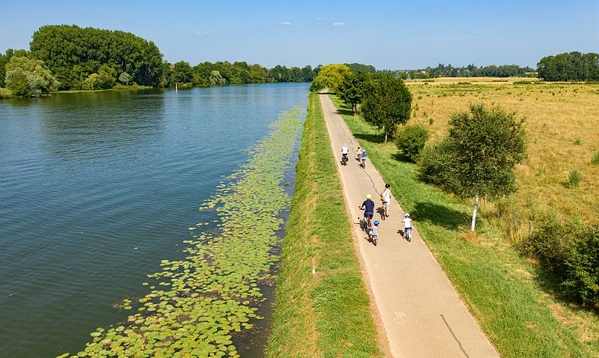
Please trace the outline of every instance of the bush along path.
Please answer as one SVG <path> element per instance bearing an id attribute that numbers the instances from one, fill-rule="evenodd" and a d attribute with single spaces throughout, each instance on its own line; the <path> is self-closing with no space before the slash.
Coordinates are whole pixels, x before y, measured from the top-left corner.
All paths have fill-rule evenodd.
<path id="1" fill-rule="evenodd" d="M 252 329 L 252 321 L 258 319 L 258 307 L 264 299 L 259 285 L 273 283 L 272 268 L 279 258 L 272 249 L 281 244 L 277 234 L 284 223 L 279 214 L 289 207 L 290 199 L 283 186 L 284 174 L 296 145 L 302 122 L 300 110 L 295 109 L 284 113 L 272 126 L 270 135 L 249 152 L 250 159 L 245 165 L 220 186 L 217 194 L 202 206 L 199 210 L 215 210 L 220 218 L 217 222 L 199 223 L 190 229 L 195 239 L 185 241 L 187 257 L 181 260 L 161 262 L 162 271 L 149 275 L 149 293 L 137 300 L 127 299 L 122 303 L 123 308 L 132 311 L 127 320 L 108 328 L 99 328 L 91 334 L 93 339 L 77 357 L 239 357 L 238 350 L 233 343 L 233 334 Z M 60 357 L 69 357 L 68 352 Z"/>

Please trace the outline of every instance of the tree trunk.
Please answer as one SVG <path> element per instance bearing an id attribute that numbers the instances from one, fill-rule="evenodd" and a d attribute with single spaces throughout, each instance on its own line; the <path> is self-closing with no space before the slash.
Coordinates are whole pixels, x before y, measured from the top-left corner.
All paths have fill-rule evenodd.
<path id="1" fill-rule="evenodd" d="M 474 205 L 472 217 L 471 230 L 473 232 L 475 231 L 476 219 L 477 211 L 478 207 L 479 197 L 480 196 L 476 195 L 474 201 Z"/>

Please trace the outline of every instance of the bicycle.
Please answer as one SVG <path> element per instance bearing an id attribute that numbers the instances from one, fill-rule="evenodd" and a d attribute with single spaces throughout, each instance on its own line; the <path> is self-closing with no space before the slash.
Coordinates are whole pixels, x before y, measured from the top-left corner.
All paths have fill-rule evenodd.
<path id="1" fill-rule="evenodd" d="M 388 217 L 388 203 L 383 199 L 385 198 L 381 197 L 381 206 L 379 212 L 381 216 L 381 219 L 384 220 Z"/>
<path id="2" fill-rule="evenodd" d="M 410 227 L 404 229 L 403 234 L 404 239 L 405 239 L 409 242 L 411 242 L 412 238 L 412 228 Z"/>
<path id="3" fill-rule="evenodd" d="M 370 215 L 366 215 L 362 221 L 363 223 L 363 230 L 366 231 L 370 230 L 372 226 L 372 216 Z"/>
<path id="4" fill-rule="evenodd" d="M 409 242 L 411 242 L 412 237 L 412 233 L 411 232 L 413 228 L 412 225 L 412 221 L 409 213 L 405 213 L 404 216 L 404 226 L 403 237 Z"/>
<path id="5" fill-rule="evenodd" d="M 342 154 L 341 163 L 341 165 L 346 166 L 348 161 L 348 155 L 346 154 Z"/>
<path id="6" fill-rule="evenodd" d="M 371 227 L 369 231 L 369 237 L 374 246 L 376 246 L 378 241 L 378 229 L 379 221 L 377 220 L 374 221 L 374 226 Z"/>
<path id="7" fill-rule="evenodd" d="M 366 166 L 366 158 L 364 157 L 362 157 L 360 163 L 360 165 L 364 170 Z"/>

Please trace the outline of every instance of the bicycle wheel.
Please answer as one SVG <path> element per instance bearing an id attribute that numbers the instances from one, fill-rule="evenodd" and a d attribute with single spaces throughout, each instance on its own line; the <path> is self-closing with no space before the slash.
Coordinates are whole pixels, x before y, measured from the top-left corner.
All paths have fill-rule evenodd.
<path id="1" fill-rule="evenodd" d="M 377 235 L 373 235 L 372 238 L 373 245 L 376 246 L 377 244 Z"/>

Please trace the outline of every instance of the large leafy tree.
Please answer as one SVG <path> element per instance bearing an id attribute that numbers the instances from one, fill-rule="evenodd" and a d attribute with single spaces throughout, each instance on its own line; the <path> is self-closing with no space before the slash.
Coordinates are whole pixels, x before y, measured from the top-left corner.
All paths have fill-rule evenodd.
<path id="1" fill-rule="evenodd" d="M 365 93 L 362 108 L 362 114 L 365 120 L 383 130 L 385 141 L 394 136 L 396 129 L 399 124 L 404 124 L 410 119 L 412 96 L 404 81 L 388 73 L 382 73 L 378 79 L 370 83 Z"/>
<path id="2" fill-rule="evenodd" d="M 362 102 L 367 85 L 370 80 L 369 72 L 362 71 L 350 72 L 345 75 L 338 90 L 338 95 L 347 105 L 351 107 L 354 113 L 358 113 L 358 105 Z"/>
<path id="3" fill-rule="evenodd" d="M 192 82 L 193 76 L 193 72 L 192 68 L 188 62 L 183 61 L 179 61 L 173 65 L 171 75 L 171 83 L 176 83 L 183 84 Z"/>
<path id="4" fill-rule="evenodd" d="M 5 67 L 6 71 L 6 87 L 11 90 L 15 96 L 22 97 L 37 97 L 55 90 L 58 88 L 59 84 L 50 71 L 46 67 L 43 61 L 20 56 L 12 56 Z"/>
<path id="5" fill-rule="evenodd" d="M 349 67 L 343 64 L 331 64 L 320 67 L 318 74 L 314 79 L 311 84 L 310 91 L 319 91 L 323 89 L 328 88 L 332 92 L 336 93 L 341 85 L 345 76 L 350 73 Z"/>
<path id="6" fill-rule="evenodd" d="M 474 197 L 474 205 L 472 218 L 471 231 L 475 230 L 479 196 L 497 197 L 507 195 L 516 191 L 514 168 L 516 164 L 522 162 L 526 157 L 525 133 L 523 127 L 524 119 L 516 120 L 515 113 L 506 113 L 498 106 L 488 109 L 482 104 L 471 104 L 469 112 L 460 112 L 452 115 L 449 123 L 451 127 L 448 135 L 422 162 L 423 172 L 443 181 L 446 189 L 462 197 Z"/>

